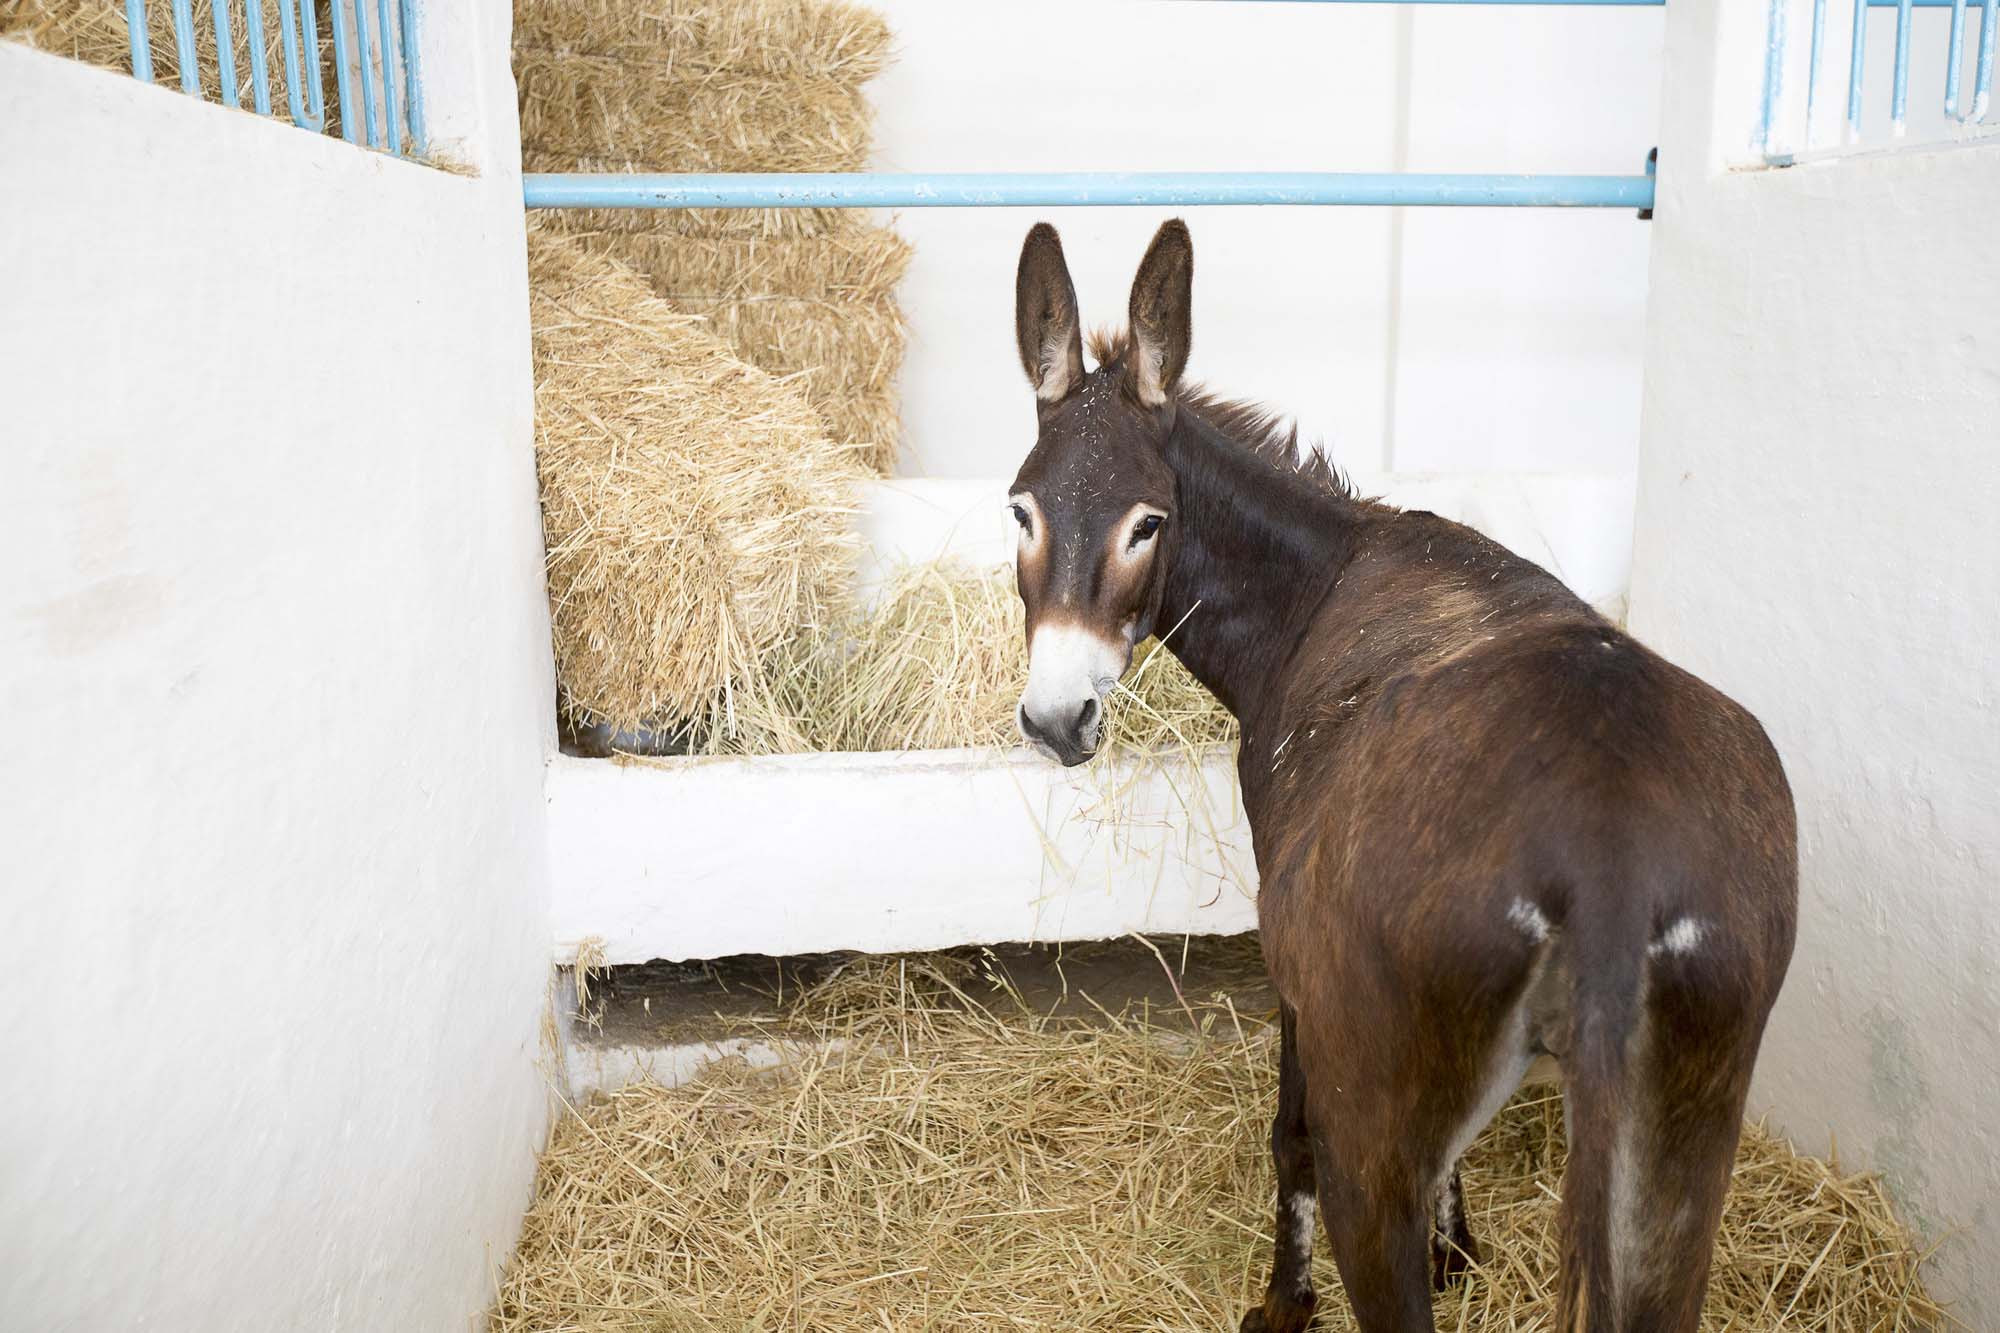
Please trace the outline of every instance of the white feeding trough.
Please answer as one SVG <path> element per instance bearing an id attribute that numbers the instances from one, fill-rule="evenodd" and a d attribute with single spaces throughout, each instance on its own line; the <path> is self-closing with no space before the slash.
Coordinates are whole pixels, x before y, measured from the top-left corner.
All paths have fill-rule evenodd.
<path id="1" fill-rule="evenodd" d="M 1111 761 L 1066 770 L 1026 751 L 950 750 L 650 760 L 642 764 L 556 755 L 548 772 L 556 958 L 569 962 L 586 939 L 599 941 L 608 964 L 854 949 L 881 952 L 979 943 L 1100 939 L 1136 932 L 1225 934 L 1254 928 L 1256 879 L 1249 831 L 1237 795 L 1233 754 Z M 1362 492 L 1465 522 L 1558 574 L 1579 594 L 1615 618 L 1621 614 L 1629 566 L 1633 486 L 1631 480 L 1554 475 L 1356 476 Z M 872 486 L 861 526 L 869 551 L 860 574 L 864 597 L 896 566 L 950 556 L 985 565 L 1005 564 L 1013 549 L 1001 481 L 897 480 Z"/>

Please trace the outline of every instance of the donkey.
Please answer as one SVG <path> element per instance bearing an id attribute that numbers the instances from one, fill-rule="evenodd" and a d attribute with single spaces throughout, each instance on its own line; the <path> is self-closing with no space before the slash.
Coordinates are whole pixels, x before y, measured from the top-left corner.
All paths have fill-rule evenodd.
<path id="1" fill-rule="evenodd" d="M 1431 1294 L 1477 1262 L 1457 1176 L 1457 1159 L 1543 1055 L 1560 1066 L 1571 1145 L 1560 1216 L 1563 1254 L 1557 1326 L 1564 1330 L 1695 1330 L 1757 1048 L 1792 952 L 1796 911 L 1796 824 L 1791 794 L 1774 748 L 1749 712 L 1601 619 L 1553 576 L 1457 523 L 1364 499 L 1271 413 L 1182 386 L 1191 333 L 1192 241 L 1178 219 L 1159 228 L 1130 290 L 1128 331 L 1093 341 L 1097 369 L 1086 371 L 1076 296 L 1056 230 L 1040 223 L 1027 236 L 1017 272 L 1016 341 L 1037 401 L 1038 437 L 1011 489 L 1030 669 L 1017 720 L 1027 742 L 1067 766 L 1087 760 L 1104 732 L 1104 697 L 1129 664 L 1134 643 L 1155 633 L 1240 721 L 1240 788 L 1254 837 L 1263 948 L 1280 1002 L 1280 1079 L 1271 1139 L 1278 1189 L 1273 1273 L 1264 1302 L 1241 1321 L 1245 1333 L 1304 1329 L 1317 1304 L 1309 1273 L 1316 1200 L 1349 1302 L 1367 1333 L 1432 1329 Z"/>

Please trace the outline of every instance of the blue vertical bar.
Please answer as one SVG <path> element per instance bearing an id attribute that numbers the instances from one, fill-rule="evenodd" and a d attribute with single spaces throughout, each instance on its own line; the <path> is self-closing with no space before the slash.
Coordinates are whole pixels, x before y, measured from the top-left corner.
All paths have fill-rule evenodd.
<path id="1" fill-rule="evenodd" d="M 1909 46 L 1912 18 L 1912 0 L 1900 0 L 1898 7 L 1891 114 L 1893 132 L 1899 136 L 1904 132 L 1909 64 Z"/>
<path id="2" fill-rule="evenodd" d="M 1817 97 L 1817 84 L 1823 56 L 1825 24 L 1827 0 L 1814 0 L 1810 56 L 1808 73 L 1805 142 L 1804 147 L 1811 148 L 1814 110 Z"/>
<path id="3" fill-rule="evenodd" d="M 261 0 L 245 0 L 247 34 L 254 106 L 259 115 L 270 115 L 271 101 L 267 55 L 265 45 L 265 25 Z"/>
<path id="4" fill-rule="evenodd" d="M 1846 119 L 1850 139 L 1859 138 L 1861 124 L 1863 81 L 1866 47 L 1866 21 L 1868 0 L 1854 0 L 1850 63 L 1850 79 Z"/>
<path id="5" fill-rule="evenodd" d="M 394 56 L 400 44 L 394 40 L 395 32 L 391 20 L 390 0 L 378 0 L 378 27 L 380 35 L 380 64 L 386 134 L 386 146 L 392 154 L 402 155 L 402 138 L 398 107 L 399 63 Z"/>
<path id="6" fill-rule="evenodd" d="M 132 71 L 134 78 L 150 83 L 153 79 L 153 73 L 146 7 L 146 0 L 126 0 L 126 12 Z"/>
<path id="7" fill-rule="evenodd" d="M 303 32 L 310 65 L 310 81 L 306 83 L 305 90 L 309 96 L 308 115 L 308 128 L 323 132 L 326 122 L 326 103 L 316 11 L 312 0 L 304 0 Z"/>
<path id="8" fill-rule="evenodd" d="M 423 154 L 427 148 L 420 69 L 420 31 L 417 19 L 417 0 L 400 0 L 405 73 L 407 77 L 407 114 L 412 152 Z"/>
<path id="9" fill-rule="evenodd" d="M 281 37 L 289 106 L 294 125 L 302 128 L 319 129 L 308 116 L 303 94 L 304 87 L 301 75 L 298 24 L 298 7 L 301 0 L 279 0 Z"/>
<path id="10" fill-rule="evenodd" d="M 1954 0 L 1949 39 L 1944 110 L 1947 118 L 1956 117 L 1959 113 L 1959 96 L 1963 50 L 1964 23 L 1966 14 L 1966 0 Z"/>
<path id="11" fill-rule="evenodd" d="M 1983 121 L 1989 108 L 1995 49 L 1996 11 L 2000 6 L 2000 0 L 1984 0 L 1982 11 L 1980 43 L 1976 68 L 1974 100 L 1970 118 L 1974 122 Z"/>
<path id="12" fill-rule="evenodd" d="M 1773 152 L 1773 134 L 1781 89 L 1785 41 L 1784 14 L 1785 0 L 1770 0 L 1767 33 L 1767 54 L 1760 140 L 1761 149 L 1766 162 L 1775 165 L 1784 164 L 1789 158 Z"/>
<path id="13" fill-rule="evenodd" d="M 366 143 L 373 147 L 382 147 L 374 86 L 370 77 L 371 66 L 374 62 L 374 43 L 368 18 L 368 0 L 352 0 L 352 8 L 357 36 L 358 74 L 366 127 Z M 348 114 L 350 108 L 343 102 L 343 118 Z"/>
<path id="14" fill-rule="evenodd" d="M 185 93 L 199 97 L 201 90 L 194 32 L 191 0 L 171 0 L 176 46 L 176 56 L 182 89 Z"/>
<path id="15" fill-rule="evenodd" d="M 229 0 L 212 0 L 212 19 L 218 45 L 217 58 L 220 96 L 223 103 L 232 108 L 240 108 L 241 102 L 237 78 L 229 12 Z"/>
<path id="16" fill-rule="evenodd" d="M 346 25 L 342 20 L 344 4 L 342 0 L 332 0 L 330 7 L 333 30 L 334 61 L 336 66 L 336 93 L 341 121 L 342 136 L 349 142 L 361 143 L 361 125 L 353 114 L 355 104 L 349 62 L 349 42 Z M 312 0 L 301 0 L 310 7 Z"/>

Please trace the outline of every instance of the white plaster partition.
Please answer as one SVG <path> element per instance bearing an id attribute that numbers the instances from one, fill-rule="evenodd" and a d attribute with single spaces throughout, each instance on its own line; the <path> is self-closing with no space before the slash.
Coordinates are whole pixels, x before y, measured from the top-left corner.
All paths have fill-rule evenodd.
<path id="1" fill-rule="evenodd" d="M 963 751 L 635 761 L 555 758 L 548 777 L 557 960 L 570 962 L 585 939 L 598 938 L 610 963 L 852 949 L 882 952 L 976 943 L 1100 939 L 1138 931 L 1224 935 L 1253 928 L 1256 873 L 1249 832 L 1236 792 L 1233 754 L 1063 769 L 1024 751 Z M 1555 476 L 1361 477 L 1363 490 L 1469 523 L 1563 576 L 1579 594 L 1616 616 L 1624 600 L 1632 490 L 1627 480 Z M 1013 547 L 1002 508 L 1007 481 L 890 480 L 871 487 L 862 511 L 864 593 L 895 565 L 953 556 L 988 565 L 1004 563 Z"/>
<path id="2" fill-rule="evenodd" d="M 1836 1141 L 1844 1165 L 1880 1169 L 1906 1215 L 1940 1246 L 1934 1282 L 1972 1329 L 2000 1324 L 2000 730 L 2000 246 L 2000 144 L 1882 153 L 1776 171 L 1719 169 L 1742 159 L 1753 114 L 1763 35 L 1761 5 L 1675 0 L 1669 7 L 1669 57 L 1630 624 L 1640 637 L 1740 699 L 1761 718 L 1783 755 L 1801 813 L 1802 895 L 1798 953 L 1765 1042 L 1753 1102 L 1806 1149 Z"/>
<path id="3" fill-rule="evenodd" d="M 480 177 L 451 176 L 0 41 L 0 718 L 0 931 L 9 943 L 0 1052 L 0 1324 L 38 1330 L 470 1329 L 516 1234 L 548 1116 L 537 1041 L 548 981 L 548 884 L 542 780 L 553 698 L 534 473 L 522 231 L 505 3 L 441 9 L 452 43 L 427 55 L 435 117 Z"/>

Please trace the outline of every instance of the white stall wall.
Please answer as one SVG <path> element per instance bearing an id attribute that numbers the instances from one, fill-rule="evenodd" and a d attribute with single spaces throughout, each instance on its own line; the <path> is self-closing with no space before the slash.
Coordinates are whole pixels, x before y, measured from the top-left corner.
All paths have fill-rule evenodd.
<path id="1" fill-rule="evenodd" d="M 489 2 L 440 14 L 450 40 L 426 54 L 439 122 L 481 177 L 451 176 L 0 42 L 0 274 L 0 718 L 0 933 L 8 942 L 0 1042 L 0 1323 L 27 1330 L 469 1329 L 516 1234 L 548 1115 L 537 1039 L 548 981 L 548 874 L 542 784 L 553 693 L 532 457 L 525 277 L 506 5 Z"/>
<path id="2" fill-rule="evenodd" d="M 2000 145 L 1898 151 L 1779 171 L 1726 171 L 1749 143 L 1762 47 L 1762 8 L 1715 0 L 1673 0 L 1671 24 L 1630 623 L 1639 636 L 1733 694 L 1761 717 L 1786 761 L 1801 815 L 1802 895 L 1798 952 L 1765 1044 L 1754 1102 L 1809 1150 L 1834 1141 L 1846 1166 L 1879 1168 L 1909 1218 L 1940 1244 L 1936 1286 L 1961 1298 L 1968 1327 L 1993 1328 L 2000 1312 L 2000 811 L 2000 338 L 2000 255 L 1991 233 L 2000 187 Z"/>
<path id="3" fill-rule="evenodd" d="M 1638 172 L 1655 138 L 1661 15 L 1649 9 L 1407 7 L 1362 5 L 1095 3 L 940 4 L 934 0 L 874 0 L 895 27 L 901 59 L 871 89 L 878 119 L 875 165 L 882 170 L 1358 170 Z M 1600 210 L 1187 209 L 1197 253 L 1194 376 L 1291 412 L 1346 465 L 1372 470 L 1631 472 L 1637 439 L 1648 232 L 1630 213 Z M 900 295 L 912 333 L 902 382 L 906 474 L 1010 477 L 1032 438 L 1033 414 L 1012 343 L 1013 268 L 1033 210 L 905 210 L 896 222 L 917 253 Z M 1132 273 L 1162 209 L 1056 210 L 1087 319 L 1121 322 Z"/>

